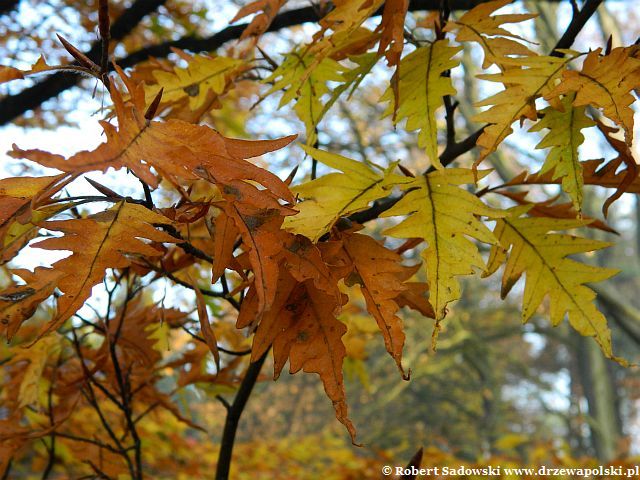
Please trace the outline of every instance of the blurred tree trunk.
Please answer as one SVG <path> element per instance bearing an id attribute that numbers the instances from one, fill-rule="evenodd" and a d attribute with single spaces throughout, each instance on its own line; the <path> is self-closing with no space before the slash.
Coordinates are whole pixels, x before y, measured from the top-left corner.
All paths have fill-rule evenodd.
<path id="1" fill-rule="evenodd" d="M 608 360 L 603 355 L 597 344 L 590 338 L 580 337 L 575 334 L 579 343 L 578 352 L 578 366 L 584 393 L 588 406 L 590 419 L 588 423 L 591 435 L 591 440 L 596 457 L 603 462 L 611 461 L 616 457 L 618 443 L 621 437 L 621 432 L 619 426 L 619 413 L 617 409 L 616 389 L 607 364 Z"/>

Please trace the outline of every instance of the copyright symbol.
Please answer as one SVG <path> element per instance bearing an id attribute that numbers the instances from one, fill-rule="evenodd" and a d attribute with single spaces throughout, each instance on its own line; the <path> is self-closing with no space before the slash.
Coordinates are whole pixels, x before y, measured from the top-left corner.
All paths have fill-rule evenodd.
<path id="1" fill-rule="evenodd" d="M 385 475 L 391 475 L 392 471 L 392 467 L 390 466 L 386 466 L 382 467 L 382 473 Z"/>

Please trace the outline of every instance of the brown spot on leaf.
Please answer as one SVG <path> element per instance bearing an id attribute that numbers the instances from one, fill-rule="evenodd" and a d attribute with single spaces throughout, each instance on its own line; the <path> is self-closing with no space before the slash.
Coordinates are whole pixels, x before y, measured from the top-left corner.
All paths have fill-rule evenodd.
<path id="1" fill-rule="evenodd" d="M 194 83 L 183 88 L 183 90 L 188 96 L 193 97 L 198 96 L 200 91 L 200 87 L 198 83 Z"/>

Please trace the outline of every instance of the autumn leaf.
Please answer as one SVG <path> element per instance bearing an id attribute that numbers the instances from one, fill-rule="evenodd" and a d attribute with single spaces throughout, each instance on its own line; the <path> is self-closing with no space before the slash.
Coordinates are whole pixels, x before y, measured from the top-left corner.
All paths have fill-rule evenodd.
<path id="1" fill-rule="evenodd" d="M 500 243 L 492 248 L 485 277 L 495 272 L 506 261 L 502 282 L 501 296 L 505 297 L 525 272 L 526 278 L 523 299 L 522 322 L 526 322 L 535 314 L 546 295 L 550 296 L 550 319 L 554 326 L 560 325 L 567 313 L 572 327 L 584 336 L 593 336 L 606 356 L 624 363 L 613 356 L 610 333 L 605 318 L 595 305 L 595 292 L 584 284 L 605 280 L 618 273 L 617 269 L 591 266 L 566 257 L 571 255 L 593 251 L 608 247 L 610 243 L 551 232 L 577 228 L 588 224 L 587 220 L 569 219 L 536 218 L 521 216 L 530 208 L 526 206 L 510 209 L 510 216 L 497 220 L 494 234 Z"/>
<path id="2" fill-rule="evenodd" d="M 239 231 L 231 217 L 223 210 L 221 210 L 210 225 L 208 225 L 209 231 L 213 239 L 214 247 L 212 274 L 212 283 L 215 283 L 223 274 L 226 268 L 230 264 L 234 251 L 235 243 L 239 236 Z"/>
<path id="3" fill-rule="evenodd" d="M 0 84 L 13 80 L 18 79 L 23 79 L 24 77 L 23 72 L 20 70 L 12 67 L 4 66 L 0 66 Z"/>
<path id="4" fill-rule="evenodd" d="M 393 114 L 394 123 L 407 119 L 406 129 L 410 131 L 415 130 L 420 130 L 418 137 L 418 145 L 426 149 L 429 159 L 436 168 L 443 168 L 438 157 L 437 128 L 436 112 L 443 104 L 443 97 L 447 95 L 455 95 L 456 91 L 449 77 L 442 74 L 458 65 L 459 61 L 452 58 L 463 48 L 458 46 L 450 46 L 447 40 L 439 40 L 428 46 L 420 47 L 402 59 L 399 66 L 398 92 L 399 98 L 397 106 L 392 86 L 387 90 L 381 100 L 390 102 L 384 115 Z"/>
<path id="5" fill-rule="evenodd" d="M 312 67 L 330 54 L 334 48 L 359 29 L 364 21 L 370 17 L 383 3 L 384 0 L 335 0 L 333 9 L 320 20 L 321 30 L 314 35 L 314 41 L 308 51 L 314 56 Z M 329 30 L 333 32 L 329 35 L 325 34 Z"/>
<path id="6" fill-rule="evenodd" d="M 11 177 L 0 180 L 0 247 L 0 265 L 10 260 L 31 240 L 36 236 L 39 228 L 37 224 L 56 214 L 72 205 L 72 203 L 62 202 L 49 206 L 40 206 L 39 204 L 45 202 L 68 184 L 73 179 L 65 174 L 51 177 Z"/>
<path id="7" fill-rule="evenodd" d="M 202 107 L 207 102 L 210 95 L 219 95 L 223 93 L 235 74 L 241 70 L 244 63 L 240 60 L 219 56 L 214 57 L 199 55 L 190 58 L 188 66 L 184 68 L 176 67 L 170 72 L 155 70 L 153 75 L 158 85 L 149 85 L 145 87 L 146 104 L 150 104 L 158 94 L 161 88 L 163 89 L 162 98 L 162 103 L 172 103 L 187 99 L 190 110 L 196 110 Z"/>
<path id="8" fill-rule="evenodd" d="M 283 266 L 291 276 L 299 282 L 303 282 L 306 280 L 312 280 L 316 288 L 324 293 L 336 298 L 336 303 L 339 304 L 342 297 L 337 285 L 337 277 L 333 275 L 323 257 L 320 249 L 307 238 L 301 235 L 291 235 L 285 244 L 281 254 Z"/>
<path id="9" fill-rule="evenodd" d="M 497 64 L 502 70 L 506 69 L 504 63 L 507 58 L 515 56 L 524 56 L 535 55 L 527 47 L 518 41 L 524 39 L 503 28 L 503 24 L 514 23 L 520 23 L 536 17 L 536 14 L 509 14 L 491 15 L 497 10 L 511 3 L 513 0 L 496 0 L 488 2 L 483 2 L 468 11 L 457 20 L 448 21 L 443 32 L 457 31 L 456 42 L 474 42 L 481 46 L 484 52 L 483 69 L 489 68 L 493 64 Z"/>
<path id="10" fill-rule="evenodd" d="M 355 233 L 342 235 L 343 248 L 352 270 L 344 281 L 350 286 L 355 284 L 359 285 L 364 297 L 368 311 L 374 317 L 383 336 L 386 349 L 394 360 L 403 376 L 409 379 L 402 366 L 402 354 L 405 338 L 402 319 L 396 315 L 404 301 L 401 297 L 409 288 L 404 282 L 414 274 L 418 267 L 407 267 L 402 264 L 402 257 L 393 251 L 388 249 L 372 238 L 366 235 Z"/>
<path id="11" fill-rule="evenodd" d="M 234 23 L 252 14 L 256 14 L 240 36 L 240 40 L 250 37 L 258 37 L 267 31 L 273 20 L 287 0 L 255 0 L 240 8 L 230 23 Z"/>
<path id="12" fill-rule="evenodd" d="M 228 201 L 222 207 L 225 212 L 233 221 L 242 239 L 243 244 L 247 250 L 254 274 L 253 281 L 256 287 L 258 300 L 258 306 L 256 314 L 258 319 L 265 312 L 271 309 L 277 293 L 276 288 L 279 275 L 279 255 L 284 247 L 287 233 L 280 229 L 284 218 L 280 210 L 272 208 L 261 208 L 243 204 L 238 202 Z"/>
<path id="13" fill-rule="evenodd" d="M 539 174 L 543 175 L 548 171 L 553 171 L 552 179 L 561 178 L 564 191 L 570 196 L 577 212 L 581 212 L 583 196 L 583 180 L 582 167 L 579 159 L 578 148 L 584 141 L 584 136 L 581 132 L 582 129 L 591 127 L 596 124 L 585 114 L 585 108 L 572 106 L 573 98 L 567 96 L 562 99 L 563 112 L 550 107 L 542 111 L 543 118 L 528 131 L 540 131 L 545 128 L 550 130 L 535 148 L 540 149 L 552 147 Z"/>
<path id="14" fill-rule="evenodd" d="M 445 317 L 447 304 L 461 297 L 461 292 L 456 276 L 472 274 L 474 265 L 484 270 L 485 266 L 476 246 L 468 237 L 490 244 L 496 244 L 496 239 L 489 229 L 477 217 L 486 216 L 490 218 L 500 218 L 504 213 L 488 207 L 479 198 L 459 186 L 474 182 L 474 173 L 471 169 L 449 168 L 414 178 L 401 186 L 406 192 L 400 201 L 381 215 L 385 217 L 400 216 L 409 216 L 399 224 L 386 230 L 384 234 L 398 238 L 421 238 L 427 242 L 427 247 L 420 253 L 425 262 L 430 289 L 429 301 L 434 308 L 436 321 Z M 489 172 L 478 172 L 480 178 L 486 176 Z"/>
<path id="15" fill-rule="evenodd" d="M 558 95 L 564 95 L 571 92 L 575 92 L 574 107 L 580 107 L 590 105 L 601 109 L 606 116 L 624 129 L 626 144 L 631 145 L 633 140 L 634 112 L 630 105 L 635 101 L 632 91 L 640 86 L 640 59 L 634 57 L 639 48 L 634 46 L 625 48 L 621 47 L 616 48 L 606 55 L 601 55 L 602 49 L 597 49 L 588 53 L 581 70 L 565 70 L 562 74 L 562 80 L 555 89 L 546 93 L 544 98 L 553 98 Z"/>
<path id="16" fill-rule="evenodd" d="M 383 169 L 374 164 L 360 162 L 335 154 L 304 146 L 304 150 L 315 159 L 330 167 L 339 170 L 344 173 L 331 173 L 293 188 L 293 190 L 303 201 L 295 206 L 299 214 L 285 218 L 283 227 L 292 232 L 306 236 L 315 243 L 329 230 L 339 218 L 365 209 L 370 202 L 388 196 L 393 185 L 406 181 L 404 177 L 392 173 L 393 167 Z"/>
<path id="17" fill-rule="evenodd" d="M 608 188 L 618 189 L 622 186 L 625 192 L 632 193 L 640 193 L 640 178 L 636 175 L 628 185 L 623 185 L 624 180 L 628 173 L 626 169 L 620 170 L 619 167 L 624 163 L 621 157 L 607 161 L 603 159 L 596 159 L 581 161 L 581 166 L 583 181 L 584 185 L 596 185 Z M 561 181 L 559 176 L 555 176 L 553 171 L 549 170 L 543 174 L 540 172 L 534 173 L 522 172 L 505 184 L 505 186 L 540 184 L 557 184 Z"/>
<path id="18" fill-rule="evenodd" d="M 59 354 L 61 345 L 61 338 L 56 335 L 51 335 L 29 349 L 22 349 L 18 351 L 11 361 L 12 363 L 27 362 L 19 389 L 18 398 L 20 408 L 29 405 L 39 404 L 39 396 L 43 389 L 41 379 L 46 365 L 50 358 L 55 357 Z"/>
<path id="19" fill-rule="evenodd" d="M 251 141 L 228 139 L 207 126 L 200 126 L 177 120 L 169 120 L 165 122 L 150 122 L 145 117 L 145 97 L 142 85 L 133 83 L 120 69 L 120 76 L 126 84 L 131 97 L 131 103 L 124 101 L 121 94 L 116 88 L 112 88 L 111 93 L 118 122 L 118 128 L 106 122 L 101 122 L 108 140 L 93 151 L 82 151 L 68 158 L 39 150 L 21 150 L 15 146 L 10 155 L 16 158 L 25 158 L 45 166 L 67 172 L 81 173 L 92 171 L 105 171 L 109 168 L 118 169 L 128 167 L 142 180 L 153 187 L 158 185 L 159 181 L 152 169 L 174 184 L 179 184 L 181 180 L 197 179 L 206 171 L 208 178 L 222 185 L 234 184 L 236 189 L 244 188 L 244 180 L 250 180 L 259 183 L 281 198 L 293 203 L 291 194 L 285 184 L 275 175 L 245 160 L 283 147 L 292 141 L 295 136 L 269 141 Z M 174 158 L 181 158 L 179 163 Z"/>
<path id="20" fill-rule="evenodd" d="M 277 91 L 285 90 L 279 104 L 280 108 L 295 100 L 294 111 L 306 126 L 306 141 L 307 145 L 314 145 L 316 138 L 316 127 L 325 114 L 324 104 L 322 98 L 330 93 L 328 82 L 343 82 L 342 70 L 344 70 L 340 63 L 330 58 L 324 58 L 316 63 L 311 71 L 315 56 L 304 49 L 290 52 L 278 67 L 264 82 L 273 84 L 264 96 L 267 96 Z"/>
<path id="21" fill-rule="evenodd" d="M 555 98 L 548 95 L 553 89 L 556 80 L 561 76 L 563 71 L 575 57 L 576 53 L 567 52 L 564 57 L 536 56 L 507 60 L 510 68 L 501 73 L 477 75 L 481 79 L 505 84 L 505 89 L 477 103 L 478 107 L 491 107 L 472 117 L 474 121 L 488 123 L 477 141 L 477 145 L 482 148 L 480 154 L 474 165 L 476 166 L 491 153 L 495 151 L 505 138 L 513 132 L 511 127 L 514 122 L 526 119 L 537 120 L 538 114 L 535 105 L 535 99 L 547 95 L 551 101 Z"/>
<path id="22" fill-rule="evenodd" d="M 81 219 L 49 221 L 42 225 L 46 229 L 63 233 L 63 236 L 48 238 L 35 243 L 34 247 L 49 250 L 69 250 L 73 254 L 52 264 L 53 271 L 63 274 L 56 284 L 63 294 L 58 299 L 58 310 L 55 318 L 42 329 L 40 337 L 58 328 L 79 309 L 91 294 L 92 287 L 101 282 L 108 268 L 123 268 L 130 265 L 132 255 L 156 257 L 162 254 L 160 250 L 140 240 L 142 238 L 156 242 L 176 242 L 175 238 L 154 228 L 154 224 L 170 224 L 168 219 L 141 206 L 123 201 L 106 210 Z"/>
<path id="23" fill-rule="evenodd" d="M 215 334 L 209 320 L 209 316 L 206 303 L 204 297 L 197 284 L 193 283 L 196 300 L 197 311 L 202 335 L 206 343 L 214 358 L 216 369 L 216 373 L 220 372 L 220 355 Z"/>
<path id="24" fill-rule="evenodd" d="M 519 205 L 527 205 L 531 208 L 527 212 L 530 216 L 546 218 L 571 219 L 580 218 L 588 222 L 585 226 L 589 228 L 594 228 L 611 233 L 619 233 L 603 221 L 583 214 L 579 215 L 572 202 L 560 203 L 556 203 L 557 197 L 548 200 L 535 202 L 526 199 L 529 192 L 516 192 L 505 190 L 497 190 L 496 192 L 503 196 L 512 200 Z"/>
<path id="25" fill-rule="evenodd" d="M 404 45 L 404 23 L 409 4 L 409 0 L 386 0 L 384 6 L 381 22 L 378 29 L 382 31 L 378 49 L 378 55 L 385 54 L 389 66 L 394 66 L 399 64 Z"/>
<path id="26" fill-rule="evenodd" d="M 52 295 L 64 273 L 50 268 L 37 267 L 34 272 L 24 269 L 14 269 L 12 273 L 23 279 L 26 284 L 12 286 L 0 291 L 0 319 L 1 328 L 8 341 L 11 341 L 23 322 L 32 316 L 40 304 Z"/>
<path id="27" fill-rule="evenodd" d="M 29 75 L 60 69 L 65 67 L 49 66 L 41 54 L 36 63 L 32 65 L 31 69 L 27 70 L 21 70 L 16 68 L 0 65 L 0 84 L 19 79 L 23 79 Z"/>
<path id="28" fill-rule="evenodd" d="M 276 377 L 288 358 L 290 366 L 290 373 L 295 373 L 301 370 L 308 373 L 317 373 L 322 380 L 326 394 L 332 402 L 337 419 L 344 424 L 355 444 L 355 428 L 349 418 L 342 370 L 346 350 L 341 338 L 346 332 L 346 326 L 335 317 L 335 312 L 341 305 L 336 303 L 335 298 L 315 288 L 312 281 L 308 280 L 296 287 L 292 293 L 287 307 L 291 314 L 278 320 L 279 333 L 275 338 L 273 346 Z M 288 320 L 288 324 L 283 323 Z"/>

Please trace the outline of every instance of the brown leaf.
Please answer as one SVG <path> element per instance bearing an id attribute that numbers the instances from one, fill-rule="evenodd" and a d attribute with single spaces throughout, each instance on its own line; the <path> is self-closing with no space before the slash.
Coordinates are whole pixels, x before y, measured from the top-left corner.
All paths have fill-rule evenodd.
<path id="1" fill-rule="evenodd" d="M 208 347 L 214 357 L 216 368 L 216 372 L 220 372 L 220 354 L 218 349 L 216 336 L 209 322 L 209 318 L 206 303 L 200 290 L 196 283 L 192 282 L 196 298 L 197 310 L 202 334 Z"/>
<path id="2" fill-rule="evenodd" d="M 408 288 L 402 282 L 415 273 L 416 268 L 402 266 L 402 257 L 393 251 L 388 249 L 369 236 L 356 233 L 343 235 L 344 251 L 352 265 L 352 274 L 356 273 L 356 281 L 360 286 L 369 312 L 376 320 L 384 339 L 386 349 L 394 360 L 404 378 L 408 378 L 402 366 L 402 352 L 405 340 L 402 320 L 396 314 L 400 307 L 395 299 Z"/>
<path id="3" fill-rule="evenodd" d="M 529 192 L 511 192 L 504 190 L 500 190 L 496 192 L 506 197 L 521 205 L 530 205 L 533 207 L 527 213 L 532 216 L 547 218 L 572 219 L 578 218 L 579 214 L 575 209 L 572 202 L 555 204 L 557 197 L 546 201 L 538 202 L 529 201 L 525 198 Z M 587 226 L 611 233 L 618 233 L 617 231 L 604 222 L 589 216 L 582 214 L 580 218 L 591 221 Z"/>
<path id="4" fill-rule="evenodd" d="M 234 23 L 243 18 L 253 14 L 256 14 L 241 35 L 240 40 L 250 37 L 258 37 L 267 31 L 273 20 L 287 0 L 255 0 L 241 8 L 229 23 Z"/>
<path id="5" fill-rule="evenodd" d="M 382 32 L 379 44 L 378 53 L 380 55 L 384 52 L 389 66 L 398 65 L 404 46 L 404 23 L 409 4 L 409 0 L 387 0 L 385 3 L 380 26 L 378 27 Z"/>

